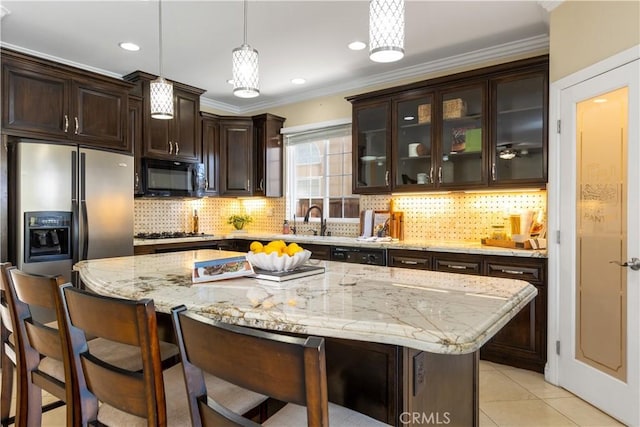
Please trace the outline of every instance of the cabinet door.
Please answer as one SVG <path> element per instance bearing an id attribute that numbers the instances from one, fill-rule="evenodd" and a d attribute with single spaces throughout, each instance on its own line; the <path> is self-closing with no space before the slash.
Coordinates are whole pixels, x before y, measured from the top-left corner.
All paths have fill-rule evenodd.
<path id="1" fill-rule="evenodd" d="M 486 83 L 480 83 L 442 92 L 441 111 L 442 118 L 440 135 L 439 158 L 440 162 L 435 179 L 439 186 L 448 188 L 478 186 L 487 184 L 484 149 L 486 113 Z"/>
<path id="2" fill-rule="evenodd" d="M 128 105 L 129 116 L 128 119 L 128 144 L 133 147 L 134 155 L 134 195 L 142 195 L 144 191 L 142 180 L 141 162 L 142 154 L 142 116 L 143 104 L 141 99 L 137 98 L 130 98 Z"/>
<path id="3" fill-rule="evenodd" d="M 391 189 L 391 173 L 390 152 L 391 118 L 389 101 L 384 101 L 353 106 L 353 193 L 367 194 L 388 193 Z"/>
<path id="4" fill-rule="evenodd" d="M 45 72 L 23 69 L 8 61 L 3 67 L 3 107 L 2 120 L 3 128 L 38 133 L 47 136 L 67 138 L 71 129 L 69 113 L 69 102 L 70 80 L 59 75 L 50 74 Z"/>
<path id="5" fill-rule="evenodd" d="M 202 118 L 202 138 L 203 162 L 205 166 L 205 195 L 217 195 L 219 191 L 219 166 L 220 144 L 219 124 L 217 119 Z"/>
<path id="6" fill-rule="evenodd" d="M 173 158 L 174 151 L 170 124 L 173 119 L 156 119 L 151 117 L 149 108 L 147 107 L 144 112 L 145 116 L 144 119 L 148 124 L 145 129 L 144 144 L 143 152 L 145 157 L 169 158 Z M 149 101 L 145 99 L 145 105 L 149 106 Z"/>
<path id="7" fill-rule="evenodd" d="M 487 276 L 525 280 L 535 285 L 538 291 L 538 295 L 500 330 L 481 350 L 481 355 L 485 359 L 518 367 L 543 372 L 546 361 L 546 327 L 547 323 L 546 294 L 546 260 L 516 260 L 505 258 L 494 257 L 487 259 Z"/>
<path id="8" fill-rule="evenodd" d="M 254 195 L 270 197 L 281 197 L 283 193 L 283 141 L 280 132 L 285 119 L 269 114 L 254 117 L 254 130 L 255 134 L 254 143 L 256 148 L 254 154 L 255 158 Z"/>
<path id="9" fill-rule="evenodd" d="M 495 105 L 491 106 L 495 116 L 493 123 L 494 128 L 492 133 L 491 150 L 492 161 L 491 166 L 491 184 L 544 184 L 547 180 L 547 81 L 546 72 L 533 73 L 497 79 L 492 82 L 492 92 Z"/>
<path id="10" fill-rule="evenodd" d="M 477 255 L 446 253 L 435 253 L 433 256 L 433 266 L 435 271 L 440 271 L 463 274 L 482 275 L 483 273 L 482 267 L 483 261 L 483 256 Z"/>
<path id="11" fill-rule="evenodd" d="M 253 126 L 251 120 L 240 119 L 238 120 L 226 120 L 221 122 L 220 127 L 220 169 L 221 173 L 220 190 L 220 195 L 229 195 L 242 196 L 251 195 L 252 191 L 251 183 L 252 179 L 253 159 L 252 155 L 253 143 Z"/>
<path id="12" fill-rule="evenodd" d="M 186 161 L 190 161 L 201 162 L 201 155 L 199 127 L 199 104 L 198 97 L 178 90 L 174 90 L 175 110 L 174 119 L 170 122 L 171 130 L 171 137 L 170 139 L 173 143 L 173 153 L 175 158 Z"/>
<path id="13" fill-rule="evenodd" d="M 408 250 L 388 249 L 388 258 L 387 265 L 391 267 L 409 268 L 414 269 L 427 270 L 431 270 L 431 257 L 430 253 L 424 251 Z"/>
<path id="14" fill-rule="evenodd" d="M 72 134 L 74 139 L 94 145 L 98 145 L 104 148 L 109 148 L 131 152 L 131 146 L 126 135 L 126 127 L 128 111 L 128 94 L 124 89 L 94 82 L 84 81 L 73 81 L 72 87 L 73 101 L 72 109 L 73 113 Z"/>
<path id="15" fill-rule="evenodd" d="M 393 169 L 393 189 L 405 189 L 411 191 L 423 191 L 434 187 L 434 167 L 432 163 L 433 143 L 432 127 L 433 93 L 413 95 L 409 99 L 394 100 L 393 107 L 394 120 L 392 149 Z"/>

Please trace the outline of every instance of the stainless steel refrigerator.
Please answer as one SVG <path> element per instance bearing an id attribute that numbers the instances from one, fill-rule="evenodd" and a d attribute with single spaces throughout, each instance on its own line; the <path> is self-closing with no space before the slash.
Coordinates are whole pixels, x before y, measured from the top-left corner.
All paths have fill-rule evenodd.
<path id="1" fill-rule="evenodd" d="M 52 144 L 22 139 L 16 146 L 16 220 L 17 224 L 16 255 L 18 268 L 30 273 L 43 274 L 62 274 L 67 280 L 71 280 L 72 265 L 79 260 L 133 255 L 133 190 L 134 162 L 132 156 L 69 145 Z"/>

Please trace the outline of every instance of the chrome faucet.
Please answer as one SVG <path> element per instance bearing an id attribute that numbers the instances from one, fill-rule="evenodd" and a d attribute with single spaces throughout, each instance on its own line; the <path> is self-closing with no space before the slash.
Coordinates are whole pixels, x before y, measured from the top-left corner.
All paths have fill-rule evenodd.
<path id="1" fill-rule="evenodd" d="M 309 215 L 312 209 L 317 209 L 320 213 L 320 225 L 321 223 L 320 232 L 320 236 L 325 236 L 326 234 L 326 219 L 323 218 L 323 214 L 322 210 L 319 206 L 315 205 L 311 205 L 308 209 L 304 217 L 303 223 L 308 223 L 309 221 Z"/>

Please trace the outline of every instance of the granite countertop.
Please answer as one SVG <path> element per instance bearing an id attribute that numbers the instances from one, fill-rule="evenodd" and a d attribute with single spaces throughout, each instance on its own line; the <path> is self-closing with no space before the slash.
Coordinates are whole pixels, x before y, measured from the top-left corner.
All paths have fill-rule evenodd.
<path id="1" fill-rule="evenodd" d="M 274 240 L 279 239 L 301 243 L 325 245 L 343 245 L 353 247 L 418 250 L 427 251 L 460 253 L 538 258 L 547 258 L 547 250 L 530 250 L 496 247 L 483 245 L 479 242 L 459 241 L 424 240 L 380 241 L 360 240 L 354 237 L 334 236 L 319 236 L 296 234 L 240 233 L 229 233 L 197 237 L 192 237 L 169 239 L 134 239 L 134 246 L 167 244 L 188 242 L 217 241 L 227 239 L 266 240 Z"/>
<path id="2" fill-rule="evenodd" d="M 220 250 L 200 250 L 81 261 L 74 266 L 88 290 L 102 294 L 133 299 L 152 298 L 158 311 L 169 312 L 172 307 L 183 304 L 189 309 L 216 320 L 266 329 L 398 345 L 441 354 L 463 354 L 476 351 L 536 296 L 538 290 L 526 281 L 324 261 L 310 261 L 325 266 L 326 273 L 279 283 L 247 277 L 192 285 L 191 276 L 194 261 L 215 259 L 239 254 Z"/>

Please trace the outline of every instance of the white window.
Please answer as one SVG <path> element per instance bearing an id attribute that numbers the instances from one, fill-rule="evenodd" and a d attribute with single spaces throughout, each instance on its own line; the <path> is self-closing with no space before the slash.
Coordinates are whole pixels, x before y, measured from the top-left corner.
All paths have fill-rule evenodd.
<path id="1" fill-rule="evenodd" d="M 287 153 L 287 216 L 304 217 L 311 206 L 318 206 L 326 219 L 340 219 L 359 218 L 359 200 L 357 195 L 352 195 L 352 161 L 351 124 L 341 124 L 298 132 L 285 133 Z M 310 217 L 320 218 L 320 213 L 317 208 L 310 212 Z"/>

